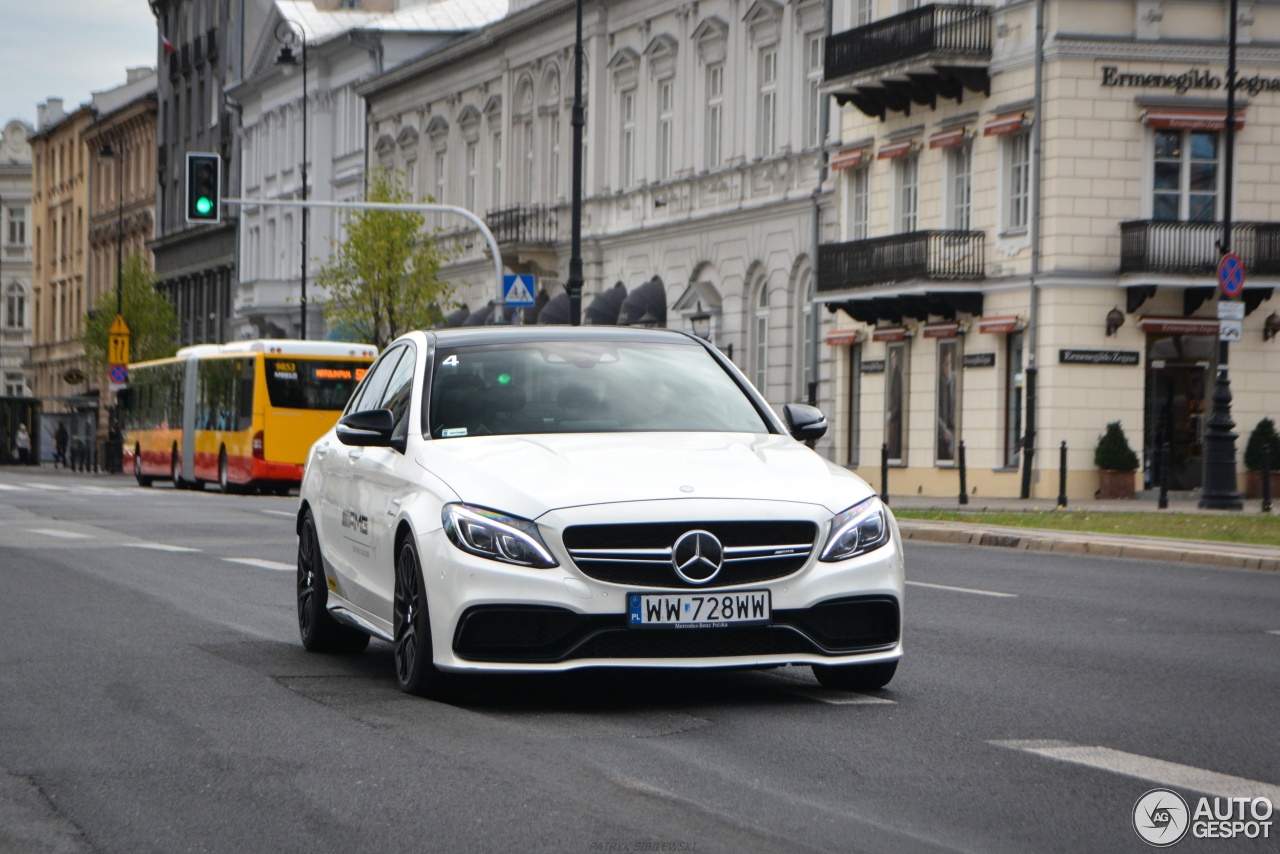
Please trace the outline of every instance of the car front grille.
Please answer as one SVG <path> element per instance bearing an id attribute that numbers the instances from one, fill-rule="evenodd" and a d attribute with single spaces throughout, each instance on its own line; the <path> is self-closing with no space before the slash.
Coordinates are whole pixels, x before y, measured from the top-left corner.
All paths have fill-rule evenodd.
<path id="1" fill-rule="evenodd" d="M 460 620 L 454 641 L 454 652 L 461 658 L 474 661 L 522 663 L 547 663 L 586 659 L 683 659 L 795 654 L 840 655 L 892 648 L 899 641 L 900 627 L 898 601 L 890 596 L 850 597 L 821 603 L 811 608 L 775 611 L 771 626 L 729 626 L 705 629 L 629 628 L 624 615 L 581 615 L 557 607 L 490 605 L 470 608 Z"/>
<path id="2" fill-rule="evenodd" d="M 763 521 L 729 522 L 696 521 L 690 522 L 571 526 L 565 530 L 563 540 L 576 566 L 585 574 L 600 581 L 652 589 L 669 588 L 694 588 L 700 586 L 682 578 L 675 571 L 672 558 L 673 546 L 682 535 L 692 531 L 706 531 L 718 539 L 724 550 L 724 565 L 714 579 L 715 587 L 721 587 L 757 583 L 783 577 L 799 570 L 808 560 L 813 550 L 817 533 L 816 523 L 805 521 Z"/>

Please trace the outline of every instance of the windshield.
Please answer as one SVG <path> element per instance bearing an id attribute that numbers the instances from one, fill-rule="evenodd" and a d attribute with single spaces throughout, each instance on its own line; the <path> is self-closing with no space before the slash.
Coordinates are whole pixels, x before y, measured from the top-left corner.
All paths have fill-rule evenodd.
<path id="1" fill-rule="evenodd" d="M 342 410 L 359 381 L 366 373 L 372 360 L 357 361 L 323 360 L 288 357 L 284 358 L 269 358 L 265 360 L 266 385 L 271 406 L 279 408 L 317 410 Z"/>
<path id="2" fill-rule="evenodd" d="M 525 343 L 441 348 L 436 351 L 429 415 L 432 438 L 452 438 L 477 435 L 575 432 L 692 431 L 768 433 L 769 426 L 739 385 L 702 347 L 679 343 L 593 342 L 538 341 Z"/>

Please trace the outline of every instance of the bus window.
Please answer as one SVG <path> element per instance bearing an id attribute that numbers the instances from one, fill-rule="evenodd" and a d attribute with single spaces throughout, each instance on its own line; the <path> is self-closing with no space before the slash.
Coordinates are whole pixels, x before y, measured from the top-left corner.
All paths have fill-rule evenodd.
<path id="1" fill-rule="evenodd" d="M 265 359 L 266 386 L 271 406 L 290 409 L 329 410 L 341 410 L 346 404 L 358 382 L 368 368 L 368 364 L 345 361 L 285 357 Z"/>

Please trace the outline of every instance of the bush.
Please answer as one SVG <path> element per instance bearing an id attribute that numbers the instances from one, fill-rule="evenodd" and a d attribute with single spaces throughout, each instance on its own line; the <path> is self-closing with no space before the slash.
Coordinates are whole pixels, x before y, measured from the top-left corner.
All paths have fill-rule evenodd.
<path id="1" fill-rule="evenodd" d="M 1244 458 L 1246 466 L 1249 470 L 1258 471 L 1262 470 L 1262 456 L 1264 447 L 1269 449 L 1269 463 L 1272 471 L 1280 469 L 1280 436 L 1277 432 L 1275 422 L 1269 418 L 1262 418 L 1251 433 L 1246 448 Z"/>
<path id="2" fill-rule="evenodd" d="M 1121 427 L 1121 422 L 1117 421 L 1108 423 L 1105 433 L 1100 437 L 1095 453 L 1095 465 L 1102 469 L 1125 471 L 1135 471 L 1139 465 L 1138 457 L 1129 444 Z"/>

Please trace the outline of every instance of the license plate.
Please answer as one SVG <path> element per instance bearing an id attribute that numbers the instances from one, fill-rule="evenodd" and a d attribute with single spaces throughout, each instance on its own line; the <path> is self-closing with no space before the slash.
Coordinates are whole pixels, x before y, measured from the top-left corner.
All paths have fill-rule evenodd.
<path id="1" fill-rule="evenodd" d="M 710 592 L 691 594 L 650 594 L 632 593 L 628 595 L 628 626 L 634 628 L 715 628 L 719 627 L 768 624 L 771 620 L 771 596 L 768 590 L 715 593 Z"/>

